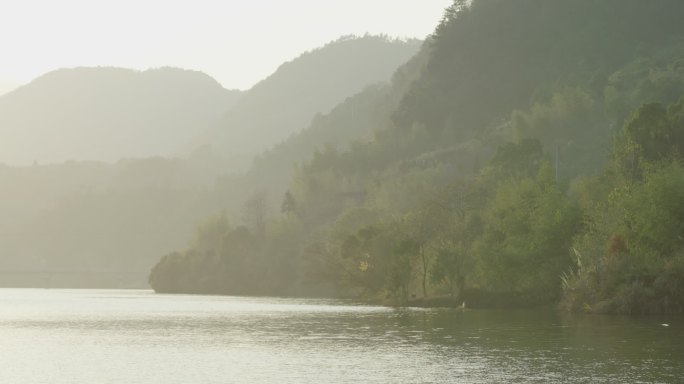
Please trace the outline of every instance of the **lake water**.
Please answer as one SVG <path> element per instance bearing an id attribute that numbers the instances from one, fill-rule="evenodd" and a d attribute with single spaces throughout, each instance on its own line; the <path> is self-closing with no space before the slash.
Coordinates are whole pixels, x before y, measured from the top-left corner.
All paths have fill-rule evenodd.
<path id="1" fill-rule="evenodd" d="M 551 311 L 477 311 L 461 312 L 445 309 L 403 309 L 358 305 L 344 301 L 175 295 L 156 295 L 149 291 L 107 290 L 22 290 L 2 289 L 0 293 L 0 383 L 405 383 L 684 383 L 684 321 L 680 318 L 638 318 L 595 316 L 563 316 Z"/>

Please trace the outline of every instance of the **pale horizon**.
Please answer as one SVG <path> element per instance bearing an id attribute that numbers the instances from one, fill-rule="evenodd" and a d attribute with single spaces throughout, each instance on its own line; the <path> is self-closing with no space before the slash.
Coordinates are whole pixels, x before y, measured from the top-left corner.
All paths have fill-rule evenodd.
<path id="1" fill-rule="evenodd" d="M 140 70 L 163 67 L 173 67 L 204 72 L 218 81 L 224 88 L 246 90 L 273 73 L 281 64 L 346 35 L 383 35 L 403 39 L 423 39 L 434 31 L 451 0 L 435 0 L 428 2 L 378 0 L 371 3 L 358 0 L 320 2 L 309 0 L 297 0 L 286 3 L 275 1 L 250 2 L 201 0 L 190 3 L 186 1 L 147 1 L 143 3 L 129 0 L 105 4 L 82 0 L 68 0 L 57 3 L 40 0 L 29 0 L 5 5 L 0 17 L 0 43 L 4 63 L 0 71 L 0 95 L 29 82 L 42 75 L 58 69 L 80 67 L 119 67 Z"/>

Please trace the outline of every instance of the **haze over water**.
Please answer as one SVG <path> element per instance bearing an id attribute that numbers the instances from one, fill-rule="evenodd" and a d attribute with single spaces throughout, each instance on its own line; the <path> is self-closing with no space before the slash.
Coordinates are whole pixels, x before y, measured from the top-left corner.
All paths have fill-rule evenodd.
<path id="1" fill-rule="evenodd" d="M 684 376 L 684 347 L 680 342 L 684 323 L 681 318 L 668 320 L 669 327 L 661 326 L 663 319 L 590 316 L 562 316 L 546 311 L 472 311 L 463 313 L 452 309 L 402 309 L 357 305 L 346 301 L 173 295 L 154 295 L 148 291 L 96 290 L 6 290 L 0 290 L 0 368 L 0 382 L 11 383 L 419 383 L 561 382 L 674 383 Z"/>

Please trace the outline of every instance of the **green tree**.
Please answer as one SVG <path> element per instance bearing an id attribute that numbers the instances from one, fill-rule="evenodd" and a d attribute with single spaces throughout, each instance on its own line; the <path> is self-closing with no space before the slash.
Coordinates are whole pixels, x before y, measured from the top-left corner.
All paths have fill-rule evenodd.
<path id="1" fill-rule="evenodd" d="M 483 214 L 484 225 L 483 232 L 476 246 L 479 257 L 479 269 L 484 287 L 496 293 L 510 292 L 523 302 L 528 304 L 549 302 L 557 298 L 560 292 L 559 276 L 571 264 L 570 251 L 573 236 L 579 231 L 581 215 L 579 209 L 559 189 L 553 178 L 553 172 L 550 164 L 546 163 L 540 167 L 537 176 L 533 178 L 511 179 L 502 183 L 497 190 L 496 195 L 486 208 Z"/>

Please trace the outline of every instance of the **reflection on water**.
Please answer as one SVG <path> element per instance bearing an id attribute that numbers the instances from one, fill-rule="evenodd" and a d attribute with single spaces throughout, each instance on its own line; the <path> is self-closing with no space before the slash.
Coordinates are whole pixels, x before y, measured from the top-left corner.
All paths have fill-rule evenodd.
<path id="1" fill-rule="evenodd" d="M 398 309 L 358 305 L 344 301 L 171 295 L 155 295 L 148 291 L 60 290 L 0 290 L 0 383 L 422 383 L 561 382 L 566 383 L 611 382 L 621 383 L 654 382 L 674 383 L 684 378 L 684 318 L 634 318 L 591 316 L 562 316 L 550 311 L 472 311 L 463 313 L 445 309 Z"/>

